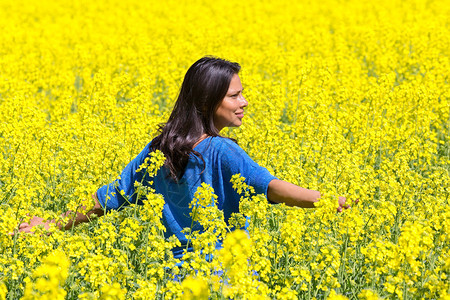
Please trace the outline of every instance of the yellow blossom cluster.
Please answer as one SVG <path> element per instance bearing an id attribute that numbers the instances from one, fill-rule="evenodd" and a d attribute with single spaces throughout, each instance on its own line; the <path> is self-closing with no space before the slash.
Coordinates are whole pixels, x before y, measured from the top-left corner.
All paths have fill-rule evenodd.
<path id="1" fill-rule="evenodd" d="M 17 0 L 0 2 L 0 214 L 0 299 L 131 299 L 272 298 L 283 299 L 450 299 L 450 86 L 450 6 L 448 0 L 312 1 L 269 0 L 167 1 L 110 0 L 88 1 Z M 10 234 L 33 215 L 64 222 L 63 213 L 93 207 L 91 195 L 101 186 L 114 180 L 125 166 L 157 135 L 159 124 L 167 120 L 188 67 L 204 55 L 219 56 L 242 64 L 241 78 L 249 104 L 241 128 L 224 129 L 222 134 L 233 138 L 259 164 L 267 168 L 276 177 L 322 193 L 317 209 L 303 209 L 269 204 L 263 195 L 254 195 L 253 190 L 238 173 L 232 180 L 237 193 L 241 194 L 240 210 L 227 223 L 215 205 L 214 190 L 203 184 L 192 201 L 193 228 L 203 227 L 204 231 L 185 229 L 196 249 L 182 262 L 174 258 L 170 249 L 181 244 L 174 236 L 167 239 L 161 217 L 165 199 L 139 181 L 134 184 L 143 205 L 131 205 L 66 231 L 36 228 L 34 234 Z M 153 175 L 165 159 L 157 151 L 139 170 Z M 346 196 L 352 208 L 336 214 L 338 196 Z M 223 240 L 223 250 L 212 247 L 217 239 Z"/>
<path id="2" fill-rule="evenodd" d="M 70 263 L 63 252 L 59 250 L 55 250 L 46 257 L 42 258 L 42 264 L 32 271 L 31 279 L 30 277 L 25 278 L 26 286 L 24 293 L 23 299 L 65 299 L 66 293 L 65 289 L 63 287 L 68 276 L 68 271 Z"/>

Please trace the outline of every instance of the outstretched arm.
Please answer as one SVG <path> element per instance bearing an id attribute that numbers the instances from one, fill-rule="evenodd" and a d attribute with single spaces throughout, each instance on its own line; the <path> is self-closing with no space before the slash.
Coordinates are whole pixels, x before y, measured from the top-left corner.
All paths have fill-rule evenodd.
<path id="1" fill-rule="evenodd" d="M 105 213 L 99 202 L 95 192 L 92 196 L 95 203 L 93 208 L 85 214 L 77 212 L 75 217 L 66 224 L 57 223 L 56 225 L 62 230 L 63 229 L 68 230 L 77 225 L 83 223 L 90 222 L 91 218 L 89 217 L 93 214 L 96 214 L 97 216 L 101 216 Z M 24 232 L 31 233 L 34 226 L 43 225 L 46 230 L 50 229 L 50 223 L 55 223 L 55 220 L 44 221 L 44 219 L 39 217 L 33 216 L 28 223 L 21 223 L 19 226 L 19 232 Z M 62 215 L 66 216 L 72 212 L 69 211 Z M 83 210 L 86 208 L 82 206 Z"/>
<path id="2" fill-rule="evenodd" d="M 311 208 L 315 207 L 314 203 L 318 202 L 320 199 L 320 192 L 303 188 L 291 183 L 285 181 L 274 179 L 269 184 L 267 194 L 268 199 L 273 202 L 280 203 L 284 203 L 289 206 L 294 206 L 306 208 Z M 338 203 L 339 203 L 338 211 L 340 212 L 344 209 L 350 208 L 346 203 L 346 197 L 339 197 Z"/>

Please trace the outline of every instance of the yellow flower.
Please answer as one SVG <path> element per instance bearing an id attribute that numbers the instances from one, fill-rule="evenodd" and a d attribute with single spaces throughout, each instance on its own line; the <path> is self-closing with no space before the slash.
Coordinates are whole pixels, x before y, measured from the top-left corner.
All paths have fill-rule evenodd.
<path id="1" fill-rule="evenodd" d="M 0 300 L 4 300 L 6 299 L 7 291 L 6 285 L 2 282 L 1 284 L 0 282 Z"/>
<path id="2" fill-rule="evenodd" d="M 347 297 L 346 296 L 337 294 L 335 290 L 331 290 L 330 294 L 328 295 L 327 299 L 332 300 L 345 300 L 349 298 Z"/>
<path id="3" fill-rule="evenodd" d="M 209 287 L 207 282 L 206 279 L 197 277 L 189 276 L 183 280 L 183 281 L 181 285 L 183 290 L 183 299 L 208 299 L 209 297 Z"/>
<path id="4" fill-rule="evenodd" d="M 448 299 L 450 209 L 449 204 L 449 102 L 448 73 L 450 69 L 448 11 L 445 1 L 363 1 L 263 1 L 249 0 L 244 4 L 252 9 L 239 9 L 243 1 L 137 1 L 15 1 L 0 1 L 0 150 L 0 275 L 0 296 L 8 287 L 8 297 L 61 298 L 100 299 L 102 283 L 106 294 L 139 298 L 183 298 L 182 287 L 174 275 L 207 280 L 212 297 L 261 298 L 319 298 L 345 284 L 345 291 L 366 299 L 378 297 Z M 49 236 L 42 228 L 35 228 L 35 234 L 8 235 L 31 216 L 67 221 L 59 216 L 68 210 L 81 212 L 92 208 L 92 192 L 118 178 L 121 170 L 158 134 L 159 125 L 168 120 L 187 67 L 207 52 L 242 64 L 240 75 L 250 104 L 241 128 L 225 128 L 220 135 L 234 138 L 254 161 L 280 179 L 322 192 L 317 209 L 303 209 L 269 204 L 265 195 L 253 195 L 258 189 L 239 174 L 223 179 L 225 188 L 240 193 L 239 210 L 225 223 L 225 213 L 216 206 L 213 188 L 203 185 L 193 197 L 198 201 L 195 218 L 205 231 L 187 230 L 196 251 L 186 254 L 182 268 L 176 267 L 170 249 L 182 246 L 176 237 L 167 237 L 162 217 L 165 200 L 153 190 L 153 176 L 164 163 L 164 156 L 156 150 L 137 170 L 146 173 L 142 182 L 130 182 L 143 205 L 112 212 L 63 233 L 52 226 Z M 336 213 L 336 196 L 346 196 L 353 208 Z M 248 237 L 228 235 L 229 228 L 241 229 L 247 221 Z M 214 246 L 219 238 L 230 251 L 219 255 Z M 214 255 L 211 262 L 205 262 L 206 253 Z"/>
<path id="5" fill-rule="evenodd" d="M 42 260 L 42 264 L 33 271 L 31 278 L 33 280 L 28 280 L 23 299 L 34 299 L 37 297 L 47 299 L 64 299 L 66 295 L 66 292 L 63 287 L 67 278 L 70 262 L 66 257 L 64 253 L 58 250 L 55 250 Z"/>
<path id="6" fill-rule="evenodd" d="M 377 300 L 381 299 L 376 292 L 372 291 L 373 290 L 363 289 L 358 296 L 359 298 L 367 300 Z"/>
<path id="7" fill-rule="evenodd" d="M 106 300 L 120 300 L 125 299 L 126 294 L 126 290 L 122 289 L 119 283 L 116 282 L 111 285 L 105 285 L 101 287 L 101 294 L 99 299 Z"/>

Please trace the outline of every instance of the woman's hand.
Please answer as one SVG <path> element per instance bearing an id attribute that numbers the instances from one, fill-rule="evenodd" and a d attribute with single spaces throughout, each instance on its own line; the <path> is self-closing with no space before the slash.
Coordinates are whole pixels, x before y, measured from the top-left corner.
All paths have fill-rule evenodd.
<path id="1" fill-rule="evenodd" d="M 19 226 L 19 232 L 32 233 L 34 233 L 33 228 L 33 227 L 41 225 L 47 230 L 49 230 L 51 221 L 44 221 L 44 219 L 39 217 L 33 216 L 28 223 L 21 223 Z"/>
<path id="2" fill-rule="evenodd" d="M 95 203 L 93 208 L 85 214 L 76 211 L 75 217 L 69 220 L 66 224 L 62 224 L 60 221 L 56 223 L 57 227 L 62 230 L 63 229 L 68 230 L 77 225 L 81 223 L 90 222 L 91 220 L 90 215 L 94 214 L 99 217 L 103 215 L 104 211 L 101 206 L 98 200 L 96 193 L 92 195 Z M 55 223 L 55 220 L 46 221 L 42 218 L 33 216 L 28 223 L 21 223 L 18 228 L 14 233 L 10 233 L 13 235 L 18 232 L 33 233 L 35 232 L 31 229 L 36 226 L 41 225 L 48 231 L 51 223 Z M 67 217 L 71 212 L 69 211 L 61 215 L 63 217 Z M 81 205 L 80 209 L 84 210 L 87 208 Z"/>
<path id="3" fill-rule="evenodd" d="M 339 205 L 337 209 L 338 212 L 342 212 L 345 209 L 351 208 L 351 206 L 350 205 L 346 203 L 346 198 L 344 197 L 339 197 L 338 202 Z M 354 202 L 355 206 L 359 201 L 359 199 L 358 199 Z"/>
<path id="4" fill-rule="evenodd" d="M 341 212 L 345 209 L 347 209 L 351 207 L 350 205 L 346 204 L 346 198 L 344 197 L 339 197 L 338 202 L 339 205 L 337 209 L 338 212 Z"/>

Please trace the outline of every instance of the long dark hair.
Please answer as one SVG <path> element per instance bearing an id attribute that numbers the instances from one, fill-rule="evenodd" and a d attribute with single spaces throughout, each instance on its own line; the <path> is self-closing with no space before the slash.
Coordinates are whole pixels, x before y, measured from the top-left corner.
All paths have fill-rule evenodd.
<path id="1" fill-rule="evenodd" d="M 240 64 L 215 57 L 210 56 L 206 56 L 195 62 L 188 70 L 185 75 L 178 97 L 171 114 L 168 120 L 165 124 L 161 124 L 159 128 L 160 133 L 152 142 L 150 151 L 159 150 L 163 152 L 166 158 L 165 165 L 170 172 L 170 176 L 176 181 L 182 177 L 190 155 L 192 153 L 203 160 L 202 155 L 193 149 L 193 146 L 201 137 L 205 133 L 209 136 L 220 136 L 219 132 L 214 125 L 213 121 L 214 113 L 227 93 L 232 77 L 240 71 Z"/>

